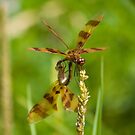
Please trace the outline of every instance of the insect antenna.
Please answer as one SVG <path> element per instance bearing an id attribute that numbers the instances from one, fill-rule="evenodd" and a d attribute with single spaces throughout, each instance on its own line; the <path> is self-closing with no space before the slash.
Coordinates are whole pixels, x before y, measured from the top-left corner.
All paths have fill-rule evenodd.
<path id="1" fill-rule="evenodd" d="M 43 23 L 54 36 L 58 39 L 60 40 L 58 41 L 60 41 L 65 45 L 68 50 L 70 48 L 68 46 L 64 41 L 59 35 L 47 22 L 42 20 Z"/>

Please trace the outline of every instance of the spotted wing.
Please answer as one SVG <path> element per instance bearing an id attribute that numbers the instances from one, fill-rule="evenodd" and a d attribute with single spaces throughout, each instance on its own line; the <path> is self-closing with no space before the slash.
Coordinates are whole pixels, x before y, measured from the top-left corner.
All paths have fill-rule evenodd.
<path id="1" fill-rule="evenodd" d="M 62 101 L 63 105 L 66 110 L 71 111 L 77 112 L 78 104 L 78 99 L 76 95 L 70 91 L 68 87 L 66 86 L 62 86 L 64 87 L 60 87 L 60 91 L 62 99 Z"/>
<path id="2" fill-rule="evenodd" d="M 42 52 L 49 53 L 51 53 L 63 55 L 65 56 L 66 54 L 65 53 L 60 51 L 56 49 L 48 48 L 29 48 L 29 50 Z"/>
<path id="3" fill-rule="evenodd" d="M 59 89 L 60 91 L 60 84 L 59 86 L 58 81 L 56 82 L 55 83 L 50 92 L 51 93 L 46 93 L 43 98 L 40 102 L 34 105 L 28 114 L 28 118 L 27 118 L 29 122 L 29 123 L 33 123 L 38 122 L 43 119 L 50 115 L 51 114 L 55 111 L 57 111 L 57 99 L 59 93 L 60 93 Z"/>
<path id="4" fill-rule="evenodd" d="M 80 49 L 79 52 L 81 54 L 87 53 L 91 53 L 96 52 L 103 51 L 107 48 L 87 48 L 85 49 Z"/>
<path id="5" fill-rule="evenodd" d="M 99 24 L 103 17 L 101 16 L 100 15 L 97 19 L 88 21 L 85 25 L 84 29 L 83 27 L 83 30 L 80 31 L 78 36 L 77 43 L 77 48 L 82 48 L 85 43 L 91 35 L 96 26 Z"/>

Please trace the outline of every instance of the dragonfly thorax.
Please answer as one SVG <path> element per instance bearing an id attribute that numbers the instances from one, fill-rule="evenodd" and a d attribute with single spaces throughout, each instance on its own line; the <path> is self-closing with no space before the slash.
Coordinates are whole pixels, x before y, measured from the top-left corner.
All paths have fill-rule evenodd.
<path id="1" fill-rule="evenodd" d="M 76 49 L 68 51 L 67 55 L 68 53 L 67 58 L 67 59 L 75 63 L 75 64 L 82 65 L 85 63 L 85 59 L 80 57 L 80 53 L 78 53 L 78 50 L 74 50 Z"/>

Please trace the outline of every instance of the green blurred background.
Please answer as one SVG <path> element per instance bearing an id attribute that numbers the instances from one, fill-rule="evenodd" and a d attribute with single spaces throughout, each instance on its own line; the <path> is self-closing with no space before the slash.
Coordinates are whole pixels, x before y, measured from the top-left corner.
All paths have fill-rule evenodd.
<path id="1" fill-rule="evenodd" d="M 83 55 L 86 60 L 85 68 L 89 77 L 86 83 L 91 95 L 88 105 L 86 120 L 85 135 L 92 135 L 93 123 L 96 109 L 97 95 L 100 85 L 100 69 L 101 57 L 104 56 L 104 95 L 102 123 L 102 135 L 135 135 L 135 63 L 135 1 L 131 0 L 115 0 L 111 1 L 103 0 L 83 0 L 85 1 L 73 0 L 14 0 L 6 1 L 0 1 L 1 12 L 0 25 L 0 83 L 1 81 L 0 88 L 0 134 L 5 135 L 31 135 L 30 127 L 27 121 L 28 105 L 32 98 L 32 105 L 42 98 L 43 94 L 48 91 L 51 85 L 56 79 L 55 63 L 59 60 L 63 58 L 56 55 L 39 53 L 28 51 L 28 47 L 47 47 L 60 49 L 62 51 L 66 51 L 66 49 L 51 33 L 47 31 L 47 28 L 43 25 L 42 20 L 47 20 L 50 25 L 62 36 L 65 42 L 69 44 L 70 48 L 74 48 L 76 44 L 77 35 L 87 21 L 100 15 L 104 15 L 104 19 L 95 31 L 90 39 L 86 44 L 85 47 L 107 47 L 106 51 L 102 53 L 98 53 Z M 37 135 L 75 135 L 76 133 L 75 124 L 77 115 L 71 112 L 67 112 L 61 109 L 61 110 L 42 121 L 36 124 L 36 131 Z M 69 87 L 78 95 L 79 88 L 74 78 Z M 4 11 L 3 7 L 6 7 L 5 14 Z M 5 21 L 1 18 L 5 16 Z"/>

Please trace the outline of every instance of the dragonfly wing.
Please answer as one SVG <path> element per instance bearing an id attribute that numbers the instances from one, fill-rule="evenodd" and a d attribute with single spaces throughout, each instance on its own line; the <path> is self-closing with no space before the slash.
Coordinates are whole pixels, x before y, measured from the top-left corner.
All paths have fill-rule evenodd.
<path id="1" fill-rule="evenodd" d="M 49 53 L 60 54 L 65 56 L 66 54 L 65 53 L 60 51 L 56 49 L 48 48 L 29 48 L 29 50 L 42 52 Z"/>
<path id="2" fill-rule="evenodd" d="M 107 48 L 87 48 L 85 49 L 80 49 L 79 52 L 81 54 L 87 53 L 91 53 L 96 52 L 103 51 Z"/>
<path id="3" fill-rule="evenodd" d="M 66 49 L 69 49 L 68 45 L 67 45 L 57 32 L 45 21 L 43 21 L 43 22 L 50 32 L 58 39 L 68 48 Z"/>
<path id="4" fill-rule="evenodd" d="M 57 82 L 52 88 L 50 93 L 46 93 L 43 98 L 40 102 L 34 105 L 28 114 L 28 119 L 29 123 L 33 123 L 38 122 L 43 119 L 50 115 L 51 114 L 55 111 L 57 111 L 57 99 L 59 92 L 60 94 L 59 87 L 60 87 Z"/>
<path id="5" fill-rule="evenodd" d="M 70 91 L 68 87 L 66 86 L 64 86 L 60 88 L 61 90 L 60 89 L 62 99 L 62 103 L 65 109 L 69 111 L 72 111 L 77 112 L 78 104 L 78 99 L 76 95 Z"/>
<path id="6" fill-rule="evenodd" d="M 103 17 L 104 16 L 99 16 L 97 19 L 88 21 L 85 25 L 85 28 L 84 26 L 83 30 L 80 31 L 78 36 L 77 43 L 77 48 L 82 48 L 85 43 L 91 35 L 93 32 L 93 31 L 98 24 L 99 24 Z"/>

